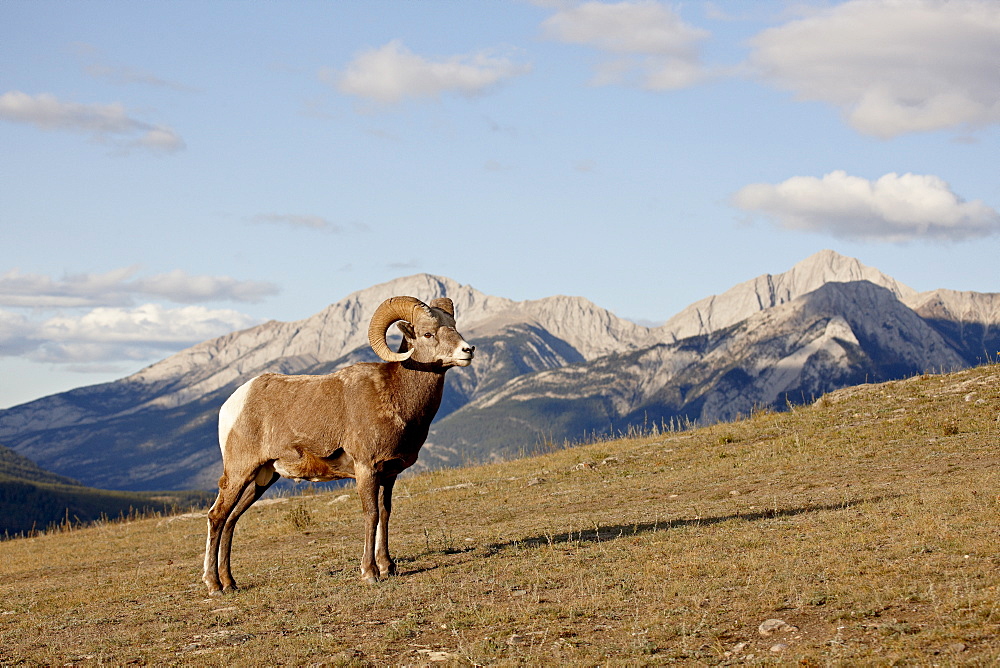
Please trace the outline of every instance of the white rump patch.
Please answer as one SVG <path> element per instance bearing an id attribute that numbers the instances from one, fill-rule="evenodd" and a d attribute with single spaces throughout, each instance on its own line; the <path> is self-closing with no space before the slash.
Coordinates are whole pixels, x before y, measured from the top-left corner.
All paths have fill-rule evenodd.
<path id="1" fill-rule="evenodd" d="M 218 426 L 219 430 L 219 440 L 220 448 L 225 453 L 225 446 L 230 432 L 243 409 L 252 384 L 256 380 L 256 376 L 242 385 L 229 397 L 220 409 Z"/>

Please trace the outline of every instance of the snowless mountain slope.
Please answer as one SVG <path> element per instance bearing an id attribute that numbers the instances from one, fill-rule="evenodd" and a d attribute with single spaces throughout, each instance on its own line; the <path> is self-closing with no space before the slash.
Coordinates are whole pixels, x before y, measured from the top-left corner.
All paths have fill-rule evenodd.
<path id="1" fill-rule="evenodd" d="M 444 465 L 508 455 L 545 441 L 575 440 L 657 419 L 683 418 L 709 422 L 744 412 L 754 405 L 782 408 L 787 401 L 802 401 L 847 384 L 974 364 L 1000 352 L 1000 295 L 939 290 L 921 294 L 854 259 L 823 250 L 778 275 L 764 275 L 691 305 L 658 328 L 650 329 L 622 319 L 581 297 L 558 296 L 522 302 L 488 295 L 448 278 L 419 274 L 357 291 L 309 318 L 293 322 L 270 322 L 198 344 L 117 382 L 75 389 L 0 412 L 0 442 L 51 470 L 93 486 L 130 490 L 212 488 L 220 470 L 215 429 L 218 407 L 239 384 L 262 372 L 326 373 L 356 361 L 376 361 L 365 337 L 370 316 L 385 297 L 404 294 L 428 300 L 446 295 L 455 302 L 460 330 L 478 348 L 474 365 L 448 373 L 443 403 L 421 464 Z"/>
<path id="2" fill-rule="evenodd" d="M 988 361 L 1000 359 L 1000 294 L 967 292 L 940 289 L 915 295 L 905 301 L 911 308 L 951 343 L 970 366 Z"/>
<path id="3" fill-rule="evenodd" d="M 961 356 L 931 327 L 887 289 L 865 281 L 826 284 L 812 292 L 756 314 L 729 328 L 671 343 L 660 343 L 640 350 L 606 356 L 594 361 L 522 376 L 473 401 L 438 423 L 430 432 L 425 463 L 452 463 L 456 454 L 478 453 L 479 460 L 509 456 L 547 442 L 626 429 L 629 425 L 695 421 L 704 424 L 748 414 L 755 407 L 783 407 L 789 403 L 803 403 L 844 385 L 897 378 L 931 369 L 947 371 L 967 366 Z"/>

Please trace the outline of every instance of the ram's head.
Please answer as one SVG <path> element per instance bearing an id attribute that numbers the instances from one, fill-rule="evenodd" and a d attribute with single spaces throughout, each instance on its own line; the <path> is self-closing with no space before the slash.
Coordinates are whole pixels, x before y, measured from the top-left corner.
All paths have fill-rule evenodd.
<path id="1" fill-rule="evenodd" d="M 443 367 L 458 366 L 469 366 L 473 360 L 475 347 L 467 343 L 457 330 L 453 302 L 447 298 L 434 299 L 428 305 L 413 297 L 402 296 L 389 298 L 379 306 L 372 318 L 369 330 L 369 341 L 376 354 L 385 361 L 400 362 L 411 359 L 415 362 Z M 398 352 L 391 351 L 386 340 L 386 333 L 393 323 L 398 323 L 398 329 L 403 333 L 403 340 Z"/>

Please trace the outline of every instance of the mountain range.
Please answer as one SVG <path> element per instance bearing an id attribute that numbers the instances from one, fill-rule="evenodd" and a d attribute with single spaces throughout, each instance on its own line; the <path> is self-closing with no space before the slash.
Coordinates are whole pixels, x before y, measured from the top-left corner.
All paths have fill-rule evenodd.
<path id="1" fill-rule="evenodd" d="M 984 362 L 1000 351 L 1000 294 L 938 290 L 920 293 L 853 258 L 822 250 L 782 274 L 761 276 L 693 304 L 657 327 L 645 327 L 623 319 L 581 297 L 558 296 L 521 302 L 485 294 L 448 278 L 418 274 L 355 292 L 307 319 L 294 322 L 273 321 L 198 344 L 118 381 L 76 389 L 0 411 L 0 443 L 52 471 L 94 486 L 124 490 L 211 489 L 221 469 L 215 422 L 220 403 L 243 381 L 264 372 L 323 374 L 357 361 L 378 361 L 367 344 L 367 322 L 378 303 L 393 295 L 413 295 L 425 301 L 446 295 L 454 301 L 460 330 L 478 349 L 474 365 L 448 373 L 445 397 L 417 466 L 440 467 L 509 457 L 544 446 L 627 430 L 630 426 L 727 420 L 757 408 L 783 409 L 843 386 L 968 367 Z"/>

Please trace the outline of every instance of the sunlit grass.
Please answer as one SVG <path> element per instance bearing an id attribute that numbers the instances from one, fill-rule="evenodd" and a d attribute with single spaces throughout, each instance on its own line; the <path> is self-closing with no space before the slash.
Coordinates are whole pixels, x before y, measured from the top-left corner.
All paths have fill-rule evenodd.
<path id="1" fill-rule="evenodd" d="M 744 421 L 559 450 L 538 458 L 404 477 L 397 486 L 391 540 L 402 575 L 371 587 L 358 579 L 361 511 L 351 489 L 271 501 L 249 511 L 237 529 L 233 568 L 243 591 L 221 599 L 208 599 L 199 579 L 205 527 L 203 516 L 158 517 L 0 543 L 0 663 L 292 664 L 363 665 L 659 665 L 673 661 L 701 664 L 778 662 L 784 664 L 992 664 L 1000 654 L 1000 544 L 996 525 L 1000 516 L 1000 367 L 845 389 L 784 413 L 760 412 Z M 790 630 L 763 637 L 757 627 L 767 619 L 782 619 Z"/>

